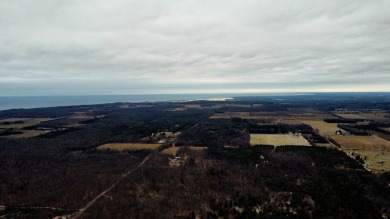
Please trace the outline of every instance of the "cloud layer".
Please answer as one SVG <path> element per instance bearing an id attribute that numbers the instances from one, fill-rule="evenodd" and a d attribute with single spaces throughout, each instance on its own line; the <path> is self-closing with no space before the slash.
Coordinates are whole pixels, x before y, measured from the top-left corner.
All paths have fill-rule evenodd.
<path id="1" fill-rule="evenodd" d="M 50 0 L 34 1 L 12 1 L 0 0 L 0 95 L 120 94 L 159 93 L 275 92 L 296 91 L 390 91 L 390 1 L 348 1 L 332 0 L 319 2 L 310 0 L 282 1 L 148 1 L 54 1 Z"/>

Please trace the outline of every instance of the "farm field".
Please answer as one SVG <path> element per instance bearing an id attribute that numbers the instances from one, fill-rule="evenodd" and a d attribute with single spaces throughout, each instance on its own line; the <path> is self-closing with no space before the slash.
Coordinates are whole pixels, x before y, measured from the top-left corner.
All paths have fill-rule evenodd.
<path id="1" fill-rule="evenodd" d="M 163 154 L 169 155 L 176 156 L 177 152 L 181 149 L 181 147 L 177 147 L 173 146 L 174 147 L 170 147 L 165 149 L 161 151 Z"/>
<path id="2" fill-rule="evenodd" d="M 333 118 L 337 118 L 329 114 L 319 113 L 301 113 L 299 114 L 292 114 L 291 116 L 299 120 L 310 120 L 321 121 L 325 119 Z"/>
<path id="3" fill-rule="evenodd" d="M 74 115 L 73 115 L 67 118 L 74 119 L 76 119 L 87 120 L 96 118 L 94 116 L 82 115 L 83 114 L 77 115 L 78 114 Z"/>
<path id="4" fill-rule="evenodd" d="M 345 119 L 365 119 L 364 117 L 359 114 L 349 113 L 340 113 L 336 114 L 336 115 Z"/>
<path id="5" fill-rule="evenodd" d="M 336 115 L 346 119 L 358 119 L 375 120 L 382 120 L 386 119 L 386 113 L 382 112 L 350 112 L 346 113 L 336 113 Z"/>
<path id="6" fill-rule="evenodd" d="M 133 143 L 110 143 L 102 145 L 96 148 L 99 150 L 106 150 L 125 151 L 146 150 L 153 150 L 157 149 L 160 145 L 161 144 L 151 144 Z"/>
<path id="7" fill-rule="evenodd" d="M 299 125 L 303 123 L 302 121 L 295 119 L 294 118 L 290 119 L 284 118 L 286 119 L 281 119 L 280 118 L 279 123 L 290 125 Z"/>
<path id="8" fill-rule="evenodd" d="M 83 126 L 86 124 L 76 123 L 71 123 L 73 124 L 69 124 L 62 127 L 69 128 L 74 128 Z"/>
<path id="9" fill-rule="evenodd" d="M 337 127 L 337 123 L 328 123 L 323 121 L 309 120 L 303 120 L 302 122 L 311 126 L 314 130 L 318 129 L 320 135 L 325 136 L 334 135 L 336 131 L 340 130 L 344 131 L 343 130 Z"/>
<path id="10" fill-rule="evenodd" d="M 347 154 L 353 157 L 357 155 L 360 155 L 365 162 L 365 167 L 375 172 L 385 171 L 388 172 L 390 171 L 390 153 L 389 151 L 385 151 L 365 150 L 360 150 L 352 149 L 350 150 L 344 150 Z"/>
<path id="11" fill-rule="evenodd" d="M 334 144 L 328 143 L 315 143 L 315 146 L 322 147 L 330 148 L 333 149 L 337 149 L 337 146 L 332 145 Z"/>
<path id="12" fill-rule="evenodd" d="M 390 132 L 390 127 L 382 127 L 384 128 L 380 128 L 383 130 Z"/>
<path id="13" fill-rule="evenodd" d="M 160 151 L 164 154 L 171 155 L 175 156 L 180 149 L 186 149 L 192 151 L 203 151 L 209 149 L 206 147 L 190 146 L 183 146 L 175 147 L 176 146 L 165 149 L 162 151 Z"/>
<path id="14" fill-rule="evenodd" d="M 21 134 L 16 134 L 5 136 L 3 137 L 10 138 L 29 138 L 38 136 L 44 134 L 48 133 L 47 131 L 39 130 L 23 130 Z"/>
<path id="15" fill-rule="evenodd" d="M 52 118 L 10 118 L 12 119 L 8 119 L 0 120 L 0 128 L 5 129 L 10 128 L 19 129 L 31 126 L 36 125 L 42 122 L 53 120 Z M 23 121 L 23 123 L 9 124 L 2 124 L 5 122 L 16 122 L 19 121 Z"/>
<path id="16" fill-rule="evenodd" d="M 259 144 L 266 145 L 272 145 L 277 146 L 288 145 L 307 146 L 311 146 L 309 142 L 304 138 L 300 135 L 290 134 L 250 134 L 250 144 L 253 145 L 261 145 Z"/>
<path id="17" fill-rule="evenodd" d="M 204 147 L 190 146 L 185 147 L 193 151 L 203 151 L 209 149 L 206 147 Z"/>
<path id="18" fill-rule="evenodd" d="M 351 149 L 368 150 L 389 151 L 390 151 L 390 142 L 381 138 L 374 136 L 352 136 L 354 135 L 347 136 L 339 135 L 335 135 L 330 137 L 333 141 L 337 142 L 337 144 L 341 146 L 342 149 Z"/>

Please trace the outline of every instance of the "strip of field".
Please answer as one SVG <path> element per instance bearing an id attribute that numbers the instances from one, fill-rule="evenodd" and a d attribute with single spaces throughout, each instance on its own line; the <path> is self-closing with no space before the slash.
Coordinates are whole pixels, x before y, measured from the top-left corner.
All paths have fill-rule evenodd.
<path id="1" fill-rule="evenodd" d="M 67 118 L 73 119 L 75 119 L 88 120 L 96 118 L 94 116 L 82 115 L 73 115 Z"/>
<path id="2" fill-rule="evenodd" d="M 75 123 L 71 123 L 73 124 L 69 124 L 62 127 L 70 128 L 73 128 L 83 126 L 86 124 Z"/>
<path id="3" fill-rule="evenodd" d="M 0 122 L 0 123 L 7 122 L 12 122 L 10 123 L 20 121 L 25 121 L 30 119 L 32 118 L 9 118 L 5 119 L 1 119 Z"/>
<path id="4" fill-rule="evenodd" d="M 269 145 L 280 146 L 287 145 L 306 146 L 311 146 L 309 142 L 304 138 L 300 135 L 290 134 L 250 134 L 250 144 L 253 145 Z"/>
<path id="5" fill-rule="evenodd" d="M 187 148 L 193 151 L 203 151 L 209 149 L 207 147 L 203 147 L 191 146 L 187 146 Z"/>
<path id="6" fill-rule="evenodd" d="M 54 120 L 51 118 L 10 118 L 12 119 L 8 119 L 0 120 L 0 128 L 5 129 L 11 128 L 18 129 L 19 129 L 31 126 L 36 125 L 42 122 L 47 121 Z M 9 122 L 12 124 L 3 124 L 6 123 Z M 22 123 L 15 123 L 13 122 L 18 122 L 19 121 Z"/>
<path id="7" fill-rule="evenodd" d="M 376 120 L 381 120 L 385 119 L 385 115 L 387 115 L 383 112 L 361 112 L 356 112 L 352 113 L 339 113 L 335 114 L 343 118 L 348 119 L 359 119 Z"/>
<path id="8" fill-rule="evenodd" d="M 336 145 L 340 146 L 343 149 L 349 149 L 368 150 L 390 151 L 390 142 L 381 138 L 374 136 L 352 136 L 354 135 L 347 136 L 339 135 L 335 135 L 330 137 L 331 142 L 336 142 Z"/>
<path id="9" fill-rule="evenodd" d="M 146 150 L 153 150 L 157 149 L 160 145 L 161 144 L 151 144 L 133 143 L 110 143 L 102 145 L 96 148 L 99 150 L 106 150 L 125 151 Z"/>
<path id="10" fill-rule="evenodd" d="M 380 129 L 384 130 L 388 132 L 390 132 L 390 127 L 381 127 Z"/>
<path id="11" fill-rule="evenodd" d="M 279 123 L 290 125 L 299 125 L 303 123 L 302 121 L 294 119 L 283 119 L 279 120 Z"/>
<path id="12" fill-rule="evenodd" d="M 390 170 L 390 153 L 389 151 L 385 151 L 365 150 L 353 150 L 355 149 L 349 150 L 349 149 L 344 151 L 352 157 L 356 157 L 358 154 L 365 162 L 365 167 L 373 171 L 374 172 L 384 171 L 389 172 Z"/>
<path id="13" fill-rule="evenodd" d="M 171 147 L 167 148 L 162 151 L 160 151 L 164 154 L 169 155 L 176 156 L 177 152 L 179 151 L 181 147 Z"/>
<path id="14" fill-rule="evenodd" d="M 34 137 L 48 133 L 47 131 L 39 130 L 23 130 L 21 134 L 16 134 L 5 136 L 3 137 L 10 138 L 29 138 Z"/>
<path id="15" fill-rule="evenodd" d="M 341 130 L 342 132 L 346 132 L 345 131 L 337 127 L 337 123 L 327 123 L 323 121 L 307 120 L 302 121 L 302 122 L 311 126 L 314 130 L 318 130 L 318 131 L 320 135 L 325 136 L 333 135 L 337 132 L 335 131 Z"/>
<path id="16" fill-rule="evenodd" d="M 338 113 L 340 114 L 336 114 L 336 115 L 341 117 L 345 119 L 364 119 L 364 117 L 358 114 L 346 113 Z"/>

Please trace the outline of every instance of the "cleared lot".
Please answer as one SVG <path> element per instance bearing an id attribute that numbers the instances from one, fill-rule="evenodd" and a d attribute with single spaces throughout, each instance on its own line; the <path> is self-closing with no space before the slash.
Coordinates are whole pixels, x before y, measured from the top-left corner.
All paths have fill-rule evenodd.
<path id="1" fill-rule="evenodd" d="M 36 125 L 42 122 L 53 120 L 52 118 L 9 118 L 11 119 L 6 119 L 0 120 L 0 128 L 5 129 L 11 128 L 18 129 L 19 129 L 31 126 Z"/>
<path id="2" fill-rule="evenodd" d="M 37 130 L 23 130 L 21 134 L 16 134 L 4 136 L 4 137 L 9 138 L 29 138 L 34 137 L 45 134 L 49 133 L 47 131 Z"/>
<path id="3" fill-rule="evenodd" d="M 343 149 L 352 149 L 369 150 L 390 151 L 390 142 L 381 138 L 374 136 L 355 136 L 351 135 L 347 136 L 338 135 L 334 135 L 329 138 Z"/>
<path id="4" fill-rule="evenodd" d="M 167 148 L 162 151 L 160 151 L 164 154 L 169 155 L 176 156 L 177 152 L 179 151 L 181 147 L 171 147 Z"/>
<path id="5" fill-rule="evenodd" d="M 345 131 L 337 127 L 337 123 L 327 123 L 323 121 L 309 120 L 304 120 L 302 122 L 311 126 L 314 130 L 318 130 L 319 134 L 323 136 L 335 135 L 336 131 L 341 130 L 344 132 Z"/>
<path id="6" fill-rule="evenodd" d="M 287 145 L 306 146 L 311 146 L 309 142 L 304 138 L 300 135 L 290 134 L 250 134 L 250 144 L 253 145 L 269 145 L 280 146 Z"/>

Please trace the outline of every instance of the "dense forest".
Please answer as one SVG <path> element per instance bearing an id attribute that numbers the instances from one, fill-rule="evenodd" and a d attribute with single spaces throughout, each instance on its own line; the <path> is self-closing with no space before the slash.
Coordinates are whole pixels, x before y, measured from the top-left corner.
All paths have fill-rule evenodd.
<path id="1" fill-rule="evenodd" d="M 373 105 L 372 100 L 364 96 L 355 101 L 345 101 L 342 96 L 335 100 L 326 97 L 286 97 L 285 102 L 267 97 L 260 99 L 246 97 L 221 103 L 208 101 L 178 102 L 165 102 L 128 104 L 124 108 L 124 103 L 0 111 L 0 119 L 17 118 L 53 118 L 0 136 L 0 207 L 0 218 L 50 218 L 61 215 L 72 215 L 121 178 L 127 171 L 136 167 L 149 155 L 150 159 L 124 179 L 108 193 L 100 198 L 82 214 L 80 218 L 371 218 L 380 218 L 390 214 L 389 172 L 374 174 L 368 171 L 358 162 L 339 149 L 313 146 L 291 146 L 275 147 L 271 145 L 250 145 L 250 134 L 276 134 L 299 133 L 312 144 L 329 142 L 308 125 L 288 124 L 263 124 L 261 119 L 257 120 L 235 118 L 229 119 L 209 119 L 214 113 L 241 112 L 244 106 L 246 112 L 268 112 L 272 116 L 283 116 L 308 108 L 330 113 L 339 108 L 358 109 L 368 105 L 372 108 L 388 110 L 390 103 L 382 100 Z M 155 135 L 162 132 L 178 133 L 175 141 L 162 144 L 159 150 L 151 151 L 139 150 L 131 151 L 96 150 L 98 146 L 107 143 L 156 143 Z M 385 121 L 357 124 L 357 120 L 336 118 L 328 123 L 340 123 L 339 127 L 356 134 L 388 134 L 385 128 L 390 124 Z M 173 146 L 182 147 L 177 154 L 182 159 L 176 167 L 170 166 L 171 156 L 161 153 L 162 149 Z M 39 130 L 44 128 L 52 130 L 46 134 L 27 138 L 9 138 L 14 134 L 28 130 Z M 192 147 L 207 147 L 207 150 L 196 150 Z M 84 111 L 84 117 L 74 115 Z M 80 124 L 65 129 L 70 124 Z"/>

